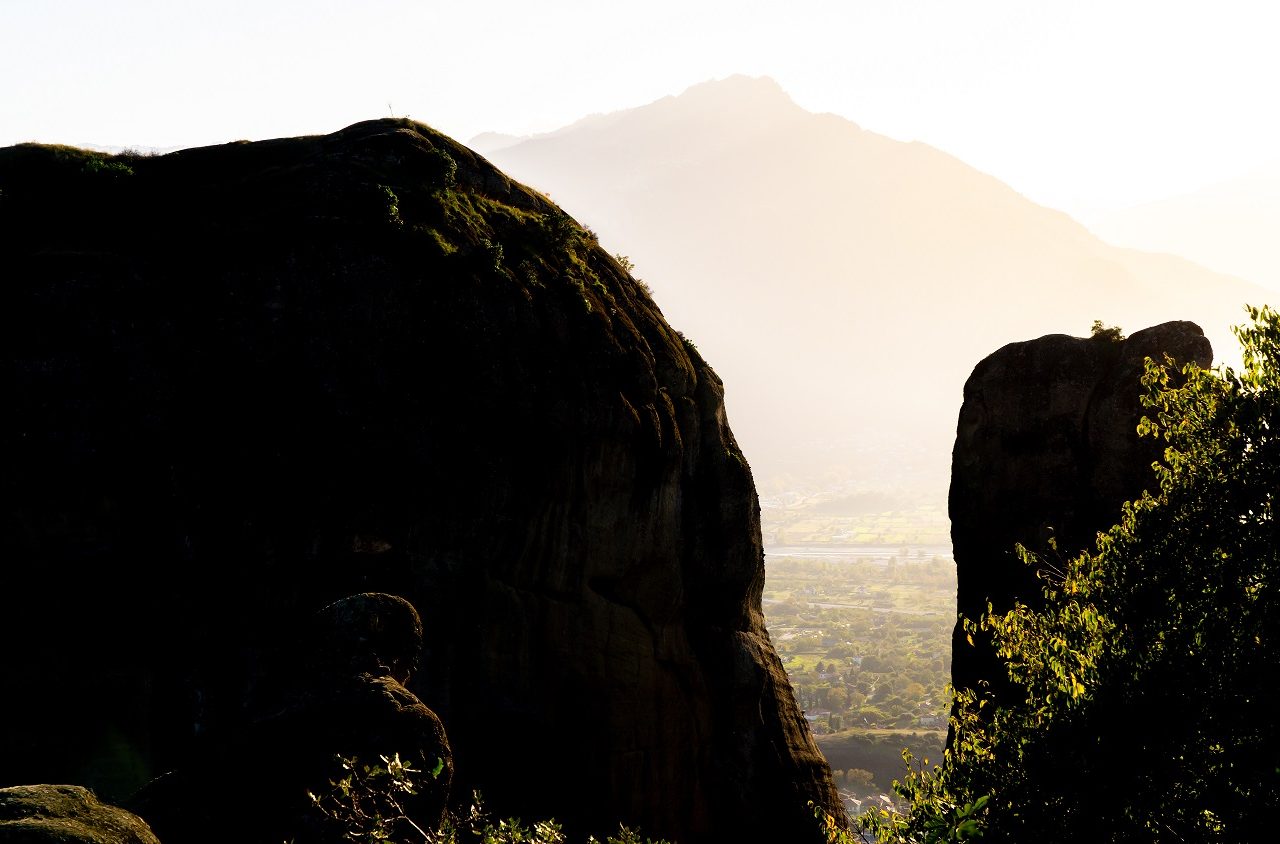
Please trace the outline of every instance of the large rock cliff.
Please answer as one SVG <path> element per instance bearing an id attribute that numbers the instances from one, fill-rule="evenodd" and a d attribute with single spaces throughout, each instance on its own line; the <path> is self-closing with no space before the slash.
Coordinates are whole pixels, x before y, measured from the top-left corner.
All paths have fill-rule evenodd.
<path id="1" fill-rule="evenodd" d="M 1189 322 L 1169 322 L 1137 332 L 1120 342 L 1101 336 L 1085 339 L 1056 334 L 1004 346 L 979 363 L 966 383 L 955 443 L 949 504 L 958 581 L 959 614 L 977 620 L 990 604 L 999 613 L 1019 601 L 1034 605 L 1040 600 L 1042 585 L 1035 571 L 1022 563 L 1012 549 L 1019 543 L 1042 556 L 1048 564 L 1091 547 L 1097 534 L 1118 521 L 1123 501 L 1135 499 L 1156 480 L 1151 467 L 1163 450 L 1160 440 L 1138 437 L 1136 428 L 1142 416 L 1140 379 L 1148 356 L 1160 362 L 1167 353 L 1179 363 L 1211 364 L 1212 349 L 1198 326 Z M 998 693 L 1004 674 L 983 639 L 970 646 L 959 623 L 953 641 L 952 674 L 955 688 L 972 688 L 983 679 Z"/>
<path id="2" fill-rule="evenodd" d="M 293 632 L 314 609 L 356 591 L 403 594 L 422 613 L 426 646 L 410 688 L 443 719 L 457 762 L 455 794 L 478 786 L 497 812 L 563 818 L 573 830 L 610 830 L 619 820 L 682 841 L 803 839 L 813 828 L 809 799 L 839 814 L 838 800 L 761 620 L 763 559 L 752 476 L 725 420 L 722 384 L 691 344 L 670 328 L 649 296 L 595 240 L 542 196 L 514 183 L 467 149 L 412 121 L 381 119 L 322 136 L 193 149 L 158 157 L 112 157 L 66 148 L 24 146 L 0 150 L 0 226 L 6 354 L 0 639 L 6 643 L 1 683 L 0 782 L 82 781 L 117 799 L 151 775 L 183 763 L 197 736 L 231 732 L 262 713 Z"/>

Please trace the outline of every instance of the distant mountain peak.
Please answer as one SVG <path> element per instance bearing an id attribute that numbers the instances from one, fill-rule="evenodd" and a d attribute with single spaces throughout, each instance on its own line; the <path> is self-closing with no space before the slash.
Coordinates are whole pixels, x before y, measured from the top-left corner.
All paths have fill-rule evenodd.
<path id="1" fill-rule="evenodd" d="M 718 98 L 733 95 L 743 96 L 780 98 L 792 103 L 791 98 L 777 81 L 767 76 L 751 76 L 743 74 L 735 74 L 723 78 L 704 81 L 690 86 L 679 97 L 714 96 Z"/>
<path id="2" fill-rule="evenodd" d="M 634 127 L 712 119 L 718 122 L 758 127 L 812 115 L 797 105 L 776 80 L 769 77 L 738 74 L 693 84 L 678 95 L 669 95 L 639 106 L 606 113 L 594 113 L 554 131 L 524 136 L 488 132 L 475 136 L 468 142 L 470 146 L 485 155 L 495 154 L 527 141 L 540 141 L 586 132 L 628 131 Z"/>
<path id="3" fill-rule="evenodd" d="M 693 85 L 677 95 L 670 95 L 634 108 L 587 118 L 553 135 L 580 130 L 650 133 L 661 128 L 711 136 L 729 133 L 752 132 L 810 117 L 810 113 L 799 107 L 773 78 L 736 75 Z"/>
<path id="4" fill-rule="evenodd" d="M 714 108 L 720 111 L 747 111 L 759 113 L 798 112 L 803 111 L 786 92 L 776 80 L 766 76 L 755 77 L 743 75 L 733 75 L 726 78 L 701 82 L 691 86 L 680 94 L 664 98 L 641 108 L 653 108 L 665 105 L 693 109 Z"/>

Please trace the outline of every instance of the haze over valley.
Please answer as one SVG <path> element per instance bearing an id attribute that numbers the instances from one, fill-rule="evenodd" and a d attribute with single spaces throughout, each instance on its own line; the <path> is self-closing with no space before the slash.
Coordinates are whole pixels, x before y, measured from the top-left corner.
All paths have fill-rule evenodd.
<path id="1" fill-rule="evenodd" d="M 1268 294 L 1249 283 L 1176 257 L 1110 246 L 1065 214 L 1030 201 L 996 179 L 925 143 L 905 143 L 868 131 L 842 117 L 805 111 L 769 78 L 734 77 L 701 84 L 644 106 L 582 119 L 557 131 L 525 138 L 484 134 L 471 141 L 511 175 L 545 192 L 598 234 L 605 247 L 628 256 L 673 325 L 692 338 L 726 383 L 728 412 L 765 501 L 765 535 L 806 518 L 808 505 L 823 504 L 827 515 L 856 516 L 878 495 L 887 511 L 913 511 L 913 538 L 946 542 L 943 507 L 962 386 L 976 362 L 1006 343 L 1054 332 L 1087 336 L 1094 319 L 1132 331 L 1167 320 L 1188 319 L 1202 325 L 1220 356 L 1234 353 L 1229 327 L 1244 319 L 1243 303 L 1261 304 Z M 875 533 L 849 517 L 808 534 L 846 542 Z"/>

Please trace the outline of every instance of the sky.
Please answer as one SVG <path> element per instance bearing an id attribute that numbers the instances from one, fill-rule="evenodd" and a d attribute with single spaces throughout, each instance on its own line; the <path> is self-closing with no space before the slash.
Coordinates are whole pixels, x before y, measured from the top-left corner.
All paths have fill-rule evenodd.
<path id="1" fill-rule="evenodd" d="M 593 0 L 453 0 L 220 0 L 211 3 L 174 0 L 0 0 L 0 146 L 26 141 L 158 149 L 332 131 L 356 121 L 391 114 L 421 120 L 463 141 L 487 130 L 523 134 L 554 129 L 590 114 L 638 106 L 704 81 L 739 74 L 772 76 L 803 108 L 840 114 L 872 131 L 941 148 L 1042 203 L 1080 216 L 1179 194 L 1271 164 L 1280 158 L 1280 51 L 1274 47 L 1280 8 L 1265 2 L 961 0 L 648 0 L 642 3 Z"/>

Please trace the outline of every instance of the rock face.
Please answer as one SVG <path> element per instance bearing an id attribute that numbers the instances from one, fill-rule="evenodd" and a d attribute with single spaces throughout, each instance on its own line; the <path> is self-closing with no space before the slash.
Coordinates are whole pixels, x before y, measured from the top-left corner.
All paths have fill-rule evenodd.
<path id="1" fill-rule="evenodd" d="M 87 788 L 71 785 L 36 785 L 0 788 L 0 842 L 7 844 L 160 844 L 146 823 L 137 816 L 117 807 L 102 803 Z"/>
<path id="2" fill-rule="evenodd" d="M 443 819 L 453 773 L 452 754 L 440 719 L 404 686 L 423 650 L 423 628 L 417 612 L 405 599 L 380 593 L 364 593 L 340 600 L 320 610 L 300 632 L 292 657 L 270 674 L 270 685 L 279 691 L 259 687 L 253 708 L 266 713 L 242 728 L 210 732 L 180 768 L 151 782 L 129 803 L 168 844 L 218 844 L 228 841 L 311 844 L 342 841 L 344 828 L 315 807 L 308 794 L 326 795 L 345 772 L 338 757 L 360 766 L 382 766 L 397 757 L 422 772 L 415 795 L 396 795 L 406 817 L 421 829 L 437 830 Z"/>
<path id="3" fill-rule="evenodd" d="M 1034 605 L 1041 597 L 1041 582 L 1012 552 L 1017 542 L 1053 561 L 1056 555 L 1067 558 L 1091 546 L 1097 533 L 1117 522 L 1124 501 L 1136 498 L 1155 481 L 1151 466 L 1164 449 L 1159 440 L 1137 437 L 1136 428 L 1142 416 L 1140 379 L 1146 357 L 1210 365 L 1213 351 L 1198 326 L 1188 322 L 1170 322 L 1137 332 L 1124 341 L 1051 335 L 1005 346 L 979 363 L 966 383 L 954 451 L 949 507 L 958 580 L 958 613 L 976 620 L 990 602 L 996 611 L 1008 610 L 1017 599 Z M 972 689 L 979 680 L 988 680 L 997 694 L 1004 674 L 983 640 L 970 647 L 959 624 L 953 640 L 953 686 Z M 1057 552 L 1050 551 L 1049 540 L 1056 540 Z"/>
<path id="4" fill-rule="evenodd" d="M 199 737 L 261 719 L 290 633 L 317 608 L 357 591 L 403 594 L 422 615 L 426 641 L 410 689 L 443 719 L 457 761 L 455 794 L 479 787 L 496 813 L 564 819 L 571 831 L 611 831 L 619 820 L 680 841 L 802 839 L 814 828 L 807 800 L 841 814 L 827 766 L 816 749 L 761 620 L 763 558 L 752 476 L 725 421 L 722 383 L 634 280 L 581 228 L 540 195 L 512 182 L 473 153 L 415 122 L 383 119 L 324 136 L 188 150 L 160 157 L 107 157 L 75 149 L 28 146 L 0 150 L 0 206 L 7 357 L 0 629 L 7 646 L 0 687 L 8 715 L 0 726 L 0 781 L 85 780 L 123 796 L 150 775 L 183 765 Z"/>

